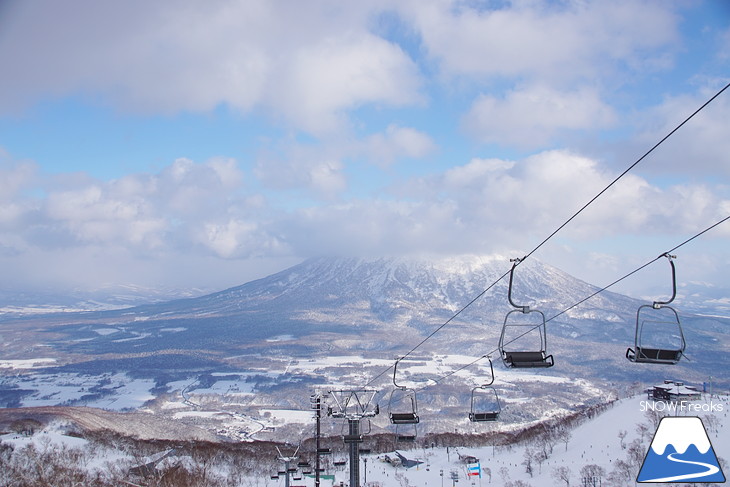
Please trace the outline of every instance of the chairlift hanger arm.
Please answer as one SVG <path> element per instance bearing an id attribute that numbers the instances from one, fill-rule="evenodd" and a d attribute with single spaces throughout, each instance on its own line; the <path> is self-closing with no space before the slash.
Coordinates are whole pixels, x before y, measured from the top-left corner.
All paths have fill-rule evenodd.
<path id="1" fill-rule="evenodd" d="M 671 303 L 675 299 L 676 295 L 676 272 L 675 265 L 672 259 L 676 259 L 676 255 L 672 255 L 666 252 L 659 257 L 666 257 L 668 260 L 671 267 L 672 281 L 672 294 L 670 298 L 666 301 L 654 301 L 653 306 L 655 308 L 659 308 L 663 305 L 667 305 Z"/>
<path id="2" fill-rule="evenodd" d="M 405 357 L 400 357 L 395 360 L 395 362 L 393 368 L 393 380 L 392 380 L 395 387 L 399 389 L 405 389 L 405 386 L 400 386 L 402 385 L 397 384 L 396 379 L 397 369 L 399 362 Z"/>
<path id="3" fill-rule="evenodd" d="M 511 305 L 515 308 L 520 310 L 524 313 L 529 313 L 529 306 L 523 305 L 519 305 L 515 304 L 512 298 L 513 277 L 515 268 L 525 259 L 523 258 L 515 258 L 510 260 L 513 264 L 510 270 L 510 273 L 508 289 L 508 300 Z"/>
<path id="4" fill-rule="evenodd" d="M 481 387 L 484 388 L 491 386 L 494 382 L 495 378 L 494 373 L 493 364 L 490 356 L 486 356 L 489 362 L 490 368 L 490 380 L 489 382 L 482 385 Z"/>

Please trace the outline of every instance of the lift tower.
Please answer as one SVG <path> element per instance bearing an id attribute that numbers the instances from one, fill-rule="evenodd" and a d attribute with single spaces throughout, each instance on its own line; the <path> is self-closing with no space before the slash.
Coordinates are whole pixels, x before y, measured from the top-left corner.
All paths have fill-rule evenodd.
<path id="1" fill-rule="evenodd" d="M 372 405 L 373 398 L 378 391 L 370 389 L 353 389 L 349 390 L 330 391 L 330 395 L 336 404 L 328 409 L 328 414 L 334 418 L 346 420 L 347 426 L 347 433 L 343 435 L 344 442 L 349 445 L 350 487 L 360 487 L 360 445 L 363 441 L 363 435 L 361 425 L 363 419 L 367 420 L 379 414 L 379 405 Z"/>
<path id="2" fill-rule="evenodd" d="M 276 449 L 279 454 L 279 460 L 284 462 L 286 474 L 285 479 L 285 487 L 290 487 L 290 480 L 291 466 L 290 468 L 291 463 L 297 459 L 297 454 L 299 450 L 299 447 L 297 447 L 293 454 L 288 456 L 283 454 L 277 446 Z"/>

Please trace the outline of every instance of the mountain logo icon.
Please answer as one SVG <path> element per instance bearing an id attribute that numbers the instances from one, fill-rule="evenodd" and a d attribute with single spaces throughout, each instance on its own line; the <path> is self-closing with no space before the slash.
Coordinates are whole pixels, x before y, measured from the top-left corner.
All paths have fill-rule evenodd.
<path id="1" fill-rule="evenodd" d="M 637 483 L 672 483 L 676 482 L 689 483 L 724 483 L 726 480 L 701 419 L 697 417 L 665 417 L 660 422 L 637 478 Z"/>

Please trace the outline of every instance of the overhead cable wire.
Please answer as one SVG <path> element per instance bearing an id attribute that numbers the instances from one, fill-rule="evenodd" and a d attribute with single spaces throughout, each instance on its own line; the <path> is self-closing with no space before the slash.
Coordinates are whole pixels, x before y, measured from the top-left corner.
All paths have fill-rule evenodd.
<path id="1" fill-rule="evenodd" d="M 650 265 L 694 240 L 730 219 L 730 214 L 726 217 L 710 226 L 667 251 L 659 255 L 655 258 L 642 265 L 623 276 L 603 287 L 557 314 L 546 320 L 546 323 L 551 321 L 571 310 L 622 281 L 642 270 Z M 479 357 L 471 362 L 456 369 L 436 379 L 430 379 L 430 382 L 436 384 L 455 374 L 472 366 L 500 350 L 496 349 Z M 528 330 L 516 337 L 506 343 L 509 344 L 526 335 L 541 325 L 538 325 Z M 429 384 L 418 390 L 424 389 L 434 384 Z"/>
<path id="2" fill-rule="evenodd" d="M 619 175 L 564 222 L 521 259 L 518 265 L 531 256 L 599 198 L 628 173 L 640 163 L 693 118 L 730 87 L 730 83 L 728 83 L 669 132 Z M 509 274 L 509 271 L 507 271 L 442 324 L 405 354 L 400 357 L 400 359 L 406 358 L 415 351 L 450 323 L 463 312 L 484 295 Z M 387 373 L 394 366 L 392 365 L 368 381 L 366 387 Z"/>

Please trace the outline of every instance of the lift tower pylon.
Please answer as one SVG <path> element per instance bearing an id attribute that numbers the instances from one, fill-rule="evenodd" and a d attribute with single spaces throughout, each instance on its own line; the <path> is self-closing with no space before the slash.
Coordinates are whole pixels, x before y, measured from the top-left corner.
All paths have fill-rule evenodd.
<path id="1" fill-rule="evenodd" d="M 286 475 L 285 476 L 285 487 L 290 487 L 290 464 L 298 458 L 297 454 L 299 450 L 299 447 L 297 447 L 293 454 L 288 456 L 283 454 L 280 449 L 276 447 L 277 451 L 279 454 L 279 460 L 284 462 L 285 466 Z"/>
<path id="2" fill-rule="evenodd" d="M 373 399 L 378 391 L 370 389 L 355 389 L 351 390 L 329 391 L 336 405 L 328 410 L 328 414 L 334 418 L 346 420 L 348 428 L 347 432 L 343 437 L 344 442 L 349 445 L 350 477 L 350 487 L 360 487 L 360 445 L 363 441 L 361 423 L 363 419 L 368 419 L 379 414 L 379 405 L 372 406 Z"/>

